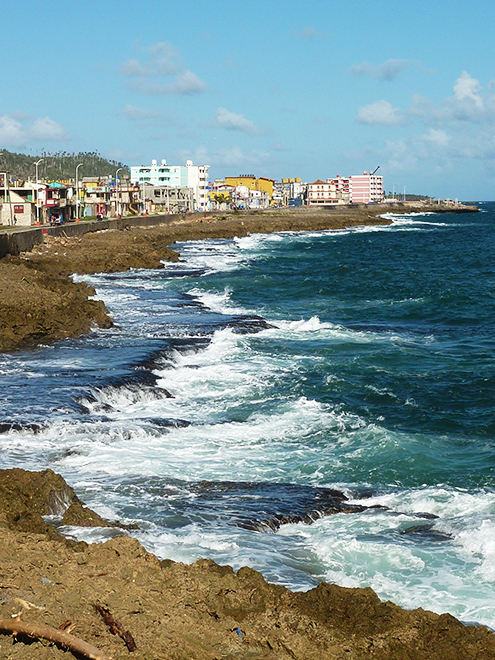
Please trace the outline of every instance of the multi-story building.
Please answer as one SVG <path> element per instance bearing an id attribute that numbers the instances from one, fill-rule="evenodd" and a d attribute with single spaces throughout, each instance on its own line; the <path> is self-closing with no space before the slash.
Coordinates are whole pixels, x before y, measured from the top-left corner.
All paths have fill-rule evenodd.
<path id="1" fill-rule="evenodd" d="M 275 205 L 280 204 L 286 206 L 295 200 L 301 200 L 301 203 L 306 200 L 307 194 L 307 184 L 302 182 L 300 178 L 283 178 L 281 181 L 274 184 L 274 192 L 272 201 Z"/>
<path id="2" fill-rule="evenodd" d="M 365 171 L 362 175 L 353 175 L 350 177 L 350 196 L 352 203 L 362 203 L 366 204 L 371 203 L 376 203 L 382 201 L 384 197 L 383 182 L 383 177 Z"/>
<path id="3" fill-rule="evenodd" d="M 225 185 L 235 188 L 240 186 L 248 188 L 251 191 L 257 191 L 266 193 L 266 197 L 270 200 L 273 196 L 274 186 L 275 180 L 264 177 L 259 177 L 257 180 L 254 175 L 248 174 L 250 175 L 240 175 L 236 177 L 225 177 Z"/>
<path id="4" fill-rule="evenodd" d="M 328 178 L 325 182 L 320 179 L 308 185 L 308 205 L 314 205 L 343 204 L 349 203 L 350 197 L 350 177 L 341 177 L 338 175 L 334 178 Z"/>
<path id="5" fill-rule="evenodd" d="M 200 210 L 206 210 L 208 206 L 207 190 L 208 182 L 208 165 L 198 166 L 194 166 L 191 160 L 186 161 L 185 166 L 168 165 L 166 160 L 162 160 L 159 166 L 156 160 L 152 160 L 151 165 L 131 166 L 131 184 L 137 184 L 141 187 L 144 184 L 164 187 L 177 188 L 190 188 L 192 191 L 194 207 Z"/>
<path id="6" fill-rule="evenodd" d="M 338 175 L 334 178 L 327 179 L 326 182 L 320 179 L 308 185 L 308 205 L 315 205 L 343 204 L 352 203 L 362 203 L 366 204 L 380 202 L 384 198 L 383 185 L 383 177 L 365 172 L 361 175 L 352 175 L 349 177 L 341 177 Z"/>

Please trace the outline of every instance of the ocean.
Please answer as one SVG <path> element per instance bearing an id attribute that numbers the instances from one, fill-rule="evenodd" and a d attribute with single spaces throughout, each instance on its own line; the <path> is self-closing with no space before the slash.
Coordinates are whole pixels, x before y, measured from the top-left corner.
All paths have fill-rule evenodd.
<path id="1" fill-rule="evenodd" d="M 325 580 L 349 587 L 372 587 L 380 597 L 409 609 L 419 607 L 495 627 L 495 203 L 479 203 L 480 213 L 393 215 L 391 225 L 334 231 L 290 232 L 178 244 L 181 260 L 159 269 L 73 277 L 91 283 L 115 320 L 115 327 L 47 346 L 0 355 L 0 467 L 51 468 L 63 476 L 87 505 L 108 518 L 139 525 L 131 534 L 159 557 L 190 563 L 203 556 L 238 569 L 246 564 L 260 571 L 269 581 L 304 591 Z M 63 528 L 65 533 L 92 543 L 117 533 L 112 529 Z"/>

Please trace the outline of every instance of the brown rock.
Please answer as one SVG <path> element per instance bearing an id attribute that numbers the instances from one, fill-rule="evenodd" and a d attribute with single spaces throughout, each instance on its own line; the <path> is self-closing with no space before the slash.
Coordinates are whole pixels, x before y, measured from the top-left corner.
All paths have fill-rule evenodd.
<path id="1" fill-rule="evenodd" d="M 117 660 L 131 657 L 135 660 L 255 660 L 493 660 L 495 656 L 495 635 L 485 627 L 466 627 L 449 614 L 439 615 L 420 609 L 407 611 L 389 602 L 382 602 L 371 589 L 348 589 L 324 583 L 305 593 L 293 593 L 283 587 L 267 583 L 260 573 L 246 567 L 236 573 L 228 566 L 219 566 L 210 560 L 200 560 L 190 566 L 167 560 L 161 562 L 142 547 L 137 540 L 124 536 L 99 544 L 66 544 L 51 538 L 42 529 L 27 533 L 15 525 L 4 525 L 0 529 L 0 619 L 9 619 L 20 612 L 24 622 L 44 624 L 57 628 L 62 624 L 75 626 L 72 633 Z M 8 513 L 17 507 L 37 515 L 43 512 L 58 512 L 69 503 L 85 509 L 61 477 L 49 470 L 39 473 L 12 470 L 0 472 L 0 512 Z M 0 634 L 0 657 L 15 660 L 54 660 L 67 658 L 67 653 L 45 642 L 25 643 Z M 113 635 L 97 611 L 103 609 L 131 635 L 138 648 L 131 654 L 120 636 Z"/>

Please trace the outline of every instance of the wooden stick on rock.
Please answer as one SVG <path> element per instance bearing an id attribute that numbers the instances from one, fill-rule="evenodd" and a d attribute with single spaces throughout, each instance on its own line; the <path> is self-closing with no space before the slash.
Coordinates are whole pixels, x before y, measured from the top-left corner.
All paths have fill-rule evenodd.
<path id="1" fill-rule="evenodd" d="M 43 624 L 30 623 L 22 622 L 18 620 L 10 620 L 0 619 L 0 633 L 16 635 L 21 634 L 25 635 L 31 638 L 44 639 L 52 642 L 80 655 L 89 660 L 113 660 L 109 657 L 90 644 L 70 634 Z"/>

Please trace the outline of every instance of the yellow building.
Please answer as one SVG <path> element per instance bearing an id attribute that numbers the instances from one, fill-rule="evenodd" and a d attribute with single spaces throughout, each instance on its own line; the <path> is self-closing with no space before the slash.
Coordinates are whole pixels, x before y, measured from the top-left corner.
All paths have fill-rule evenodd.
<path id="1" fill-rule="evenodd" d="M 235 187 L 240 186 L 244 186 L 251 190 L 266 192 L 271 199 L 272 199 L 275 180 L 264 177 L 259 177 L 258 179 L 253 175 L 241 175 L 237 177 L 225 177 L 225 185 Z"/>

